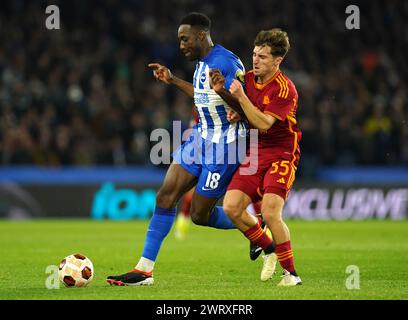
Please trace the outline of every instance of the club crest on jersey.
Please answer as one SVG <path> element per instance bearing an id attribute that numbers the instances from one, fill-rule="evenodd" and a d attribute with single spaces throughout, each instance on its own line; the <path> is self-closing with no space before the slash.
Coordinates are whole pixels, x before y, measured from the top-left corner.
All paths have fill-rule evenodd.
<path id="1" fill-rule="evenodd" d="M 264 96 L 263 99 L 263 104 L 269 104 L 270 102 L 269 96 Z"/>
<path id="2" fill-rule="evenodd" d="M 200 78 L 200 83 L 205 84 L 206 80 L 207 76 L 206 78 L 206 72 L 202 72 Z"/>

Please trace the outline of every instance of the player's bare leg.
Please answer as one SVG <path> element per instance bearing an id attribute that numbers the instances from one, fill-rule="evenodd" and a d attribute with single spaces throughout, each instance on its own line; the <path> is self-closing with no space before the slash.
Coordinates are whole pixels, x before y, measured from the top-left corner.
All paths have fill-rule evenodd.
<path id="1" fill-rule="evenodd" d="M 183 195 L 196 184 L 197 178 L 189 173 L 181 166 L 174 162 L 169 167 L 162 186 L 159 190 L 156 197 L 156 207 L 155 212 L 152 217 L 148 228 L 143 252 L 141 257 L 134 269 L 127 273 L 121 275 L 108 277 L 106 282 L 116 285 L 149 285 L 153 284 L 153 268 L 162 243 L 169 232 L 174 222 L 176 214 L 176 204 Z"/>
<path id="2" fill-rule="evenodd" d="M 228 190 L 225 196 L 223 204 L 224 210 L 240 231 L 244 232 L 258 223 L 258 219 L 254 216 L 246 212 L 246 208 L 252 201 L 250 197 L 243 192 L 239 190 Z"/>
<path id="3" fill-rule="evenodd" d="M 157 194 L 156 199 L 156 205 L 162 208 L 174 208 L 181 197 L 197 183 L 197 177 L 193 176 L 180 165 L 174 162 L 170 166 L 167 172 L 163 183 Z"/>
<path id="4" fill-rule="evenodd" d="M 280 196 L 270 193 L 264 194 L 264 197 L 262 203 L 262 209 L 264 219 L 266 223 L 271 229 L 276 245 L 290 240 L 289 230 L 285 224 L 282 219 L 282 212 L 285 201 Z"/>
<path id="5" fill-rule="evenodd" d="M 266 193 L 263 198 L 262 205 L 262 211 L 265 222 L 268 226 L 271 229 L 276 246 L 275 252 L 281 265 L 284 270 L 283 280 L 277 286 L 294 286 L 302 283 L 295 270 L 294 263 L 293 252 L 291 246 L 289 229 L 282 219 L 282 213 L 285 202 L 283 198 L 273 193 Z"/>
<path id="6" fill-rule="evenodd" d="M 258 219 L 246 211 L 247 206 L 252 202 L 251 198 L 246 194 L 239 190 L 229 190 L 225 196 L 224 201 L 224 210 L 240 231 L 250 240 L 251 244 L 261 247 L 265 253 L 263 257 L 263 267 L 261 273 L 261 280 L 264 281 L 268 280 L 274 275 L 277 259 L 277 258 L 274 252 L 275 246 L 271 238 L 261 226 Z"/>

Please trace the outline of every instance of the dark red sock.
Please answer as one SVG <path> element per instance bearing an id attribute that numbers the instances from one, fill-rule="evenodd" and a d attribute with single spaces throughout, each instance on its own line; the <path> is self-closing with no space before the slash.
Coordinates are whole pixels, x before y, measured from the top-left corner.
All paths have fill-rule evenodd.
<path id="1" fill-rule="evenodd" d="M 246 231 L 244 233 L 245 237 L 247 237 L 251 242 L 251 243 L 256 245 L 262 248 L 263 250 L 268 251 L 268 248 L 271 248 L 273 245 L 272 241 L 266 233 L 264 232 L 259 223 L 257 223 L 257 224 Z"/>
<path id="2" fill-rule="evenodd" d="M 294 264 L 293 252 L 291 247 L 291 243 L 290 240 L 288 241 L 280 244 L 276 244 L 275 252 L 282 267 L 283 268 L 292 273 L 295 273 Z"/>

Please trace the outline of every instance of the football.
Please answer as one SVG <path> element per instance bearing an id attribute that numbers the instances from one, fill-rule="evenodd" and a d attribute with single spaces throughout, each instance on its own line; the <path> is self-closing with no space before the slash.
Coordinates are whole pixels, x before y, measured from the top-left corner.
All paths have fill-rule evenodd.
<path id="1" fill-rule="evenodd" d="M 91 260 L 82 254 L 77 253 L 68 256 L 63 259 L 60 263 L 59 268 L 59 279 L 65 286 L 70 287 L 83 287 L 87 285 L 92 281 L 94 274 L 94 269 Z"/>

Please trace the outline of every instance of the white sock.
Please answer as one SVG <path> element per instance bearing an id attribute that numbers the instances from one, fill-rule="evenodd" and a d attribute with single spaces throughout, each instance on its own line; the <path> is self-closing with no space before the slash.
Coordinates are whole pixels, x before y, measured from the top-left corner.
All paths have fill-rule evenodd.
<path id="1" fill-rule="evenodd" d="M 153 261 L 149 259 L 142 257 L 141 257 L 138 263 L 135 267 L 137 269 L 144 272 L 152 272 L 154 267 L 155 261 Z"/>

